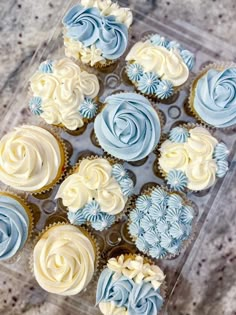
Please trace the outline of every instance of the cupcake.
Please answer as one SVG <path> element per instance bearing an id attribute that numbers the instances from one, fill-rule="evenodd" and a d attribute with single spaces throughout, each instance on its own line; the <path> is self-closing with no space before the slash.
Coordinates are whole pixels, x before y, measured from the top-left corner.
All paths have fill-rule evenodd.
<path id="1" fill-rule="evenodd" d="M 187 245 L 190 240 L 192 229 L 192 225 L 195 213 L 190 201 L 186 200 L 178 193 L 171 193 L 161 187 L 156 186 L 139 195 L 136 200 L 129 215 L 129 220 L 128 229 L 130 234 L 138 249 L 142 252 L 158 259 L 169 258 L 179 255 L 181 251 Z"/>
<path id="2" fill-rule="evenodd" d="M 110 0 L 82 0 L 81 3 L 76 5 L 69 10 L 63 19 L 64 31 L 64 38 L 65 52 L 66 56 L 71 57 L 93 67 L 103 67 L 115 62 L 118 59 L 124 54 L 128 45 L 129 29 L 132 23 L 133 17 L 129 8 L 121 8 L 118 3 L 114 3 Z"/>
<path id="3" fill-rule="evenodd" d="M 97 286 L 96 301 L 103 315 L 108 315 L 114 314 L 125 315 L 158 315 L 164 303 L 164 285 L 165 275 L 159 267 L 151 261 L 139 255 L 122 255 L 118 257 L 109 259 L 106 267 L 100 275 Z"/>
<path id="4" fill-rule="evenodd" d="M 31 98 L 29 102 L 29 108 L 34 115 L 39 116 L 47 123 L 51 125 L 62 126 L 69 130 L 75 130 L 83 127 L 85 123 L 92 119 L 96 114 L 98 106 L 97 104 L 99 89 L 99 82 L 96 76 L 80 69 L 81 68 L 68 58 L 64 58 L 56 61 L 52 61 L 48 60 L 43 62 L 30 80 Z"/>
<path id="5" fill-rule="evenodd" d="M 67 224 L 57 224 L 50 227 L 43 232 L 39 238 L 34 248 L 32 265 L 34 275 L 38 283 L 45 291 L 56 294 L 66 296 L 76 295 L 87 287 L 93 277 L 96 270 L 96 266 L 98 257 L 98 248 L 92 236 L 86 231 L 80 228 Z"/>
<path id="6" fill-rule="evenodd" d="M 105 100 L 105 105 L 100 114 L 96 116 L 94 127 L 95 134 L 102 149 L 111 155 L 119 159 L 129 161 L 138 161 L 143 159 L 149 155 L 156 147 L 159 141 L 161 132 L 161 125 L 159 115 L 147 99 L 141 95 L 134 93 L 122 93 L 109 96 Z"/>
<path id="7" fill-rule="evenodd" d="M 67 160 L 66 152 L 63 143 L 52 132 L 41 127 L 30 125 L 23 125 L 6 134 L 0 141 L 0 180 L 5 184 L 17 190 L 33 193 L 39 193 L 47 190 L 53 187 L 58 182 L 62 175 L 66 166 Z"/>
<path id="8" fill-rule="evenodd" d="M 155 34 L 136 43 L 131 49 L 126 58 L 127 63 L 126 72 L 129 78 L 139 92 L 151 98 L 166 99 L 170 97 L 186 83 L 189 77 L 189 71 L 193 68 L 195 60 L 194 59 L 194 55 L 189 51 L 185 49 L 176 41 L 170 41 L 166 38 L 157 34 Z"/>
<path id="9" fill-rule="evenodd" d="M 7 192 L 0 192 L 0 236 L 1 234 L 0 243 L 0 261 L 4 261 L 10 259 L 14 256 L 20 252 L 20 251 L 25 245 L 28 239 L 30 238 L 33 225 L 33 220 L 31 211 L 25 201 L 19 197 L 11 193 Z"/>
<path id="10" fill-rule="evenodd" d="M 206 68 L 197 76 L 192 85 L 189 104 L 191 111 L 198 120 L 211 126 L 219 128 L 228 128 L 236 126 L 236 95 L 235 97 L 236 89 L 236 65 L 232 64 L 211 64 Z"/>
<path id="11" fill-rule="evenodd" d="M 68 218 L 71 223 L 75 225 L 81 225 L 86 223 L 90 225 L 95 229 L 101 231 L 110 227 L 126 208 L 128 203 L 129 198 L 133 193 L 134 184 L 128 173 L 121 164 L 115 162 L 115 161 L 100 157 L 96 157 L 92 156 L 81 160 L 73 169 L 73 173 L 66 178 L 62 183 L 55 198 L 61 198 L 63 204 L 68 210 Z"/>
<path id="12" fill-rule="evenodd" d="M 189 124 L 173 128 L 170 132 L 167 139 L 162 143 L 159 149 L 159 153 L 160 153 L 158 161 L 160 170 L 166 179 L 168 184 L 171 189 L 179 191 L 185 190 L 186 188 L 193 191 L 199 191 L 207 189 L 214 185 L 217 179 L 224 177 L 228 169 L 228 163 L 227 159 L 229 154 L 229 150 L 223 142 L 219 142 L 205 127 L 198 125 L 193 125 Z"/>

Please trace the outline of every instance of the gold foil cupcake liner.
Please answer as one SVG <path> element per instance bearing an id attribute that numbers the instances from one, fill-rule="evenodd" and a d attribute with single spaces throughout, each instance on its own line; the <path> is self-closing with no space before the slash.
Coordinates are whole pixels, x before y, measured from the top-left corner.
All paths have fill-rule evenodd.
<path id="1" fill-rule="evenodd" d="M 192 82 L 190 86 L 190 89 L 186 111 L 198 121 L 196 122 L 203 124 L 209 128 L 213 130 L 220 129 L 220 130 L 231 131 L 235 129 L 236 125 L 236 124 L 233 125 L 229 127 L 219 128 L 213 125 L 209 124 L 201 118 L 195 110 L 194 107 L 195 92 L 198 81 L 210 70 L 213 69 L 221 71 L 225 70 L 226 68 L 235 67 L 236 67 L 236 64 L 233 62 L 216 62 L 218 63 L 213 63 L 209 64 L 199 71 L 199 72 L 195 77 Z"/>
<path id="2" fill-rule="evenodd" d="M 188 248 L 195 238 L 197 223 L 196 225 L 197 217 L 198 213 L 196 204 L 191 201 L 191 200 L 187 198 L 186 194 L 182 192 L 172 191 L 165 186 L 156 184 L 141 192 L 140 195 L 146 195 L 150 196 L 154 189 L 156 188 L 160 188 L 167 192 L 170 195 L 175 194 L 179 195 L 182 199 L 184 205 L 187 205 L 192 207 L 194 211 L 194 216 L 191 227 L 191 233 L 187 240 L 183 240 L 178 252 L 174 254 L 169 253 L 162 258 L 158 258 L 158 260 L 171 260 L 176 258 L 180 255 L 185 252 L 187 248 Z M 127 229 L 131 240 L 133 241 L 135 245 L 137 238 L 132 235 L 130 231 L 129 227 L 132 222 L 128 214 L 128 229 Z M 132 200 L 132 203 L 130 209 L 130 213 L 136 206 L 136 200 L 138 197 L 137 195 L 136 198 Z M 152 257 L 149 259 L 156 259 L 149 255 L 149 253 L 145 253 L 148 257 Z"/>
<path id="3" fill-rule="evenodd" d="M 32 238 L 32 236 L 34 228 L 34 219 L 33 212 L 31 208 L 26 199 L 26 195 L 25 197 L 22 193 L 21 195 L 15 193 L 12 189 L 7 187 L 6 189 L 1 189 L 0 192 L 0 196 L 4 196 L 9 197 L 17 201 L 24 209 L 27 215 L 29 220 L 28 235 L 27 240 L 26 240 L 24 245 L 16 252 L 14 256 L 13 256 L 8 259 L 4 260 L 6 262 L 12 264 L 16 262 L 20 259 L 21 254 L 25 247 L 30 241 Z"/>

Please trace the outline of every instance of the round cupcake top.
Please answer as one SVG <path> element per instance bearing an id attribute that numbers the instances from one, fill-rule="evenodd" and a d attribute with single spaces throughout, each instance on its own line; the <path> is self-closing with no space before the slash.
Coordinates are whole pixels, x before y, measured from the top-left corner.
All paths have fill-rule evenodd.
<path id="1" fill-rule="evenodd" d="M 161 99 L 169 98 L 174 92 L 174 88 L 183 85 L 187 80 L 189 76 L 189 70 L 191 70 L 194 64 L 194 55 L 189 51 L 182 48 L 179 43 L 167 39 L 157 34 L 151 36 L 148 40 L 137 42 L 131 49 L 126 58 L 127 62 L 127 74 L 130 79 L 136 86 L 138 90 L 145 94 L 155 96 Z"/>
<path id="2" fill-rule="evenodd" d="M 52 61 L 48 60 L 43 62 L 39 67 L 35 74 L 30 78 L 30 85 L 33 95 L 29 103 L 29 107 L 32 113 L 41 117 L 49 124 L 66 126 L 65 127 L 70 130 L 74 130 L 83 126 L 84 124 L 84 119 L 91 119 L 96 115 L 97 107 L 95 100 L 99 92 L 99 83 L 96 76 L 85 71 L 81 70 L 79 66 L 69 59 L 65 58 L 57 61 Z"/>
<path id="3" fill-rule="evenodd" d="M 68 224 L 66 225 L 56 225 L 50 228 L 45 232 L 41 236 L 34 248 L 33 255 L 33 267 L 35 278 L 41 287 L 48 292 L 66 296 L 78 294 L 80 292 L 86 287 L 91 280 L 95 271 L 96 251 L 94 245 L 90 239 L 85 235 L 83 231 L 76 227 Z"/>
<path id="4" fill-rule="evenodd" d="M 107 97 L 105 101 L 105 106 L 100 114 L 96 117 L 94 127 L 96 136 L 98 139 L 99 143 L 104 150 L 117 158 L 128 161 L 137 161 L 142 159 L 149 155 L 156 147 L 160 139 L 161 129 L 160 121 L 157 113 L 148 100 L 144 97 L 135 93 L 122 93 Z"/>
<path id="5" fill-rule="evenodd" d="M 128 29 L 132 22 L 132 12 L 127 8 L 121 8 L 117 3 L 113 3 L 109 0 L 82 0 L 80 4 L 76 5 L 69 10 L 63 19 L 63 23 L 65 27 L 64 38 L 66 49 L 66 56 L 71 57 L 79 58 L 83 63 L 87 63 L 93 66 L 97 63 L 103 63 L 107 60 L 113 60 L 117 59 L 123 55 L 127 47 L 128 41 Z"/>
<path id="6" fill-rule="evenodd" d="M 38 191 L 51 185 L 53 181 L 57 179 L 62 170 L 64 162 L 64 157 L 62 154 L 62 147 L 58 140 L 48 131 L 43 128 L 35 126 L 24 125 L 5 135 L 0 141 L 0 178 L 3 183 L 12 187 L 18 190 L 33 192 Z"/>
<path id="7" fill-rule="evenodd" d="M 154 258 L 164 258 L 170 255 L 178 255 L 184 243 L 190 236 L 192 228 L 192 223 L 194 216 L 194 210 L 178 193 L 169 193 L 163 189 L 155 186 L 150 193 L 142 194 L 137 198 L 134 209 L 131 212 L 129 216 L 130 221 L 129 228 L 130 233 L 133 238 L 138 249 Z"/>
<path id="8" fill-rule="evenodd" d="M 168 139 L 161 144 L 160 151 L 159 166 L 166 177 L 168 185 L 173 189 L 179 191 L 187 188 L 194 191 L 204 190 L 214 185 L 217 177 L 223 177 L 226 173 L 228 169 L 228 163 L 227 159 L 229 152 L 225 144 L 218 142 L 216 138 L 214 138 L 206 128 L 199 126 L 194 127 L 176 127 L 171 130 Z"/>
<path id="9" fill-rule="evenodd" d="M 13 257 L 20 249 L 22 249 L 26 242 L 28 237 L 30 225 L 30 220 L 24 206 L 22 202 L 19 202 L 15 196 L 7 193 L 0 193 L 0 260 L 6 260 Z"/>
<path id="10" fill-rule="evenodd" d="M 63 205 L 69 209 L 68 216 L 71 223 L 77 225 L 81 225 L 85 223 L 89 223 L 97 230 L 103 230 L 111 226 L 115 220 L 115 216 L 123 211 L 129 196 L 132 195 L 134 184 L 127 172 L 121 164 L 112 164 L 106 158 L 93 157 L 83 159 L 75 169 L 74 173 L 66 178 L 61 185 L 55 198 L 61 198 Z"/>
<path id="11" fill-rule="evenodd" d="M 99 278 L 97 287 L 96 302 L 104 315 L 114 314 L 127 315 L 157 315 L 162 307 L 164 299 L 162 297 L 160 288 L 164 281 L 165 276 L 160 268 L 139 255 L 129 256 L 120 255 L 120 257 L 108 259 L 107 268 L 103 270 Z"/>
<path id="12" fill-rule="evenodd" d="M 217 69 L 213 66 L 208 71 L 197 80 L 196 85 L 193 90 L 194 94 L 194 98 L 190 101 L 193 102 L 193 108 L 197 115 L 205 122 L 213 126 L 220 128 L 230 127 L 236 125 L 236 67 L 230 67 L 223 70 Z"/>

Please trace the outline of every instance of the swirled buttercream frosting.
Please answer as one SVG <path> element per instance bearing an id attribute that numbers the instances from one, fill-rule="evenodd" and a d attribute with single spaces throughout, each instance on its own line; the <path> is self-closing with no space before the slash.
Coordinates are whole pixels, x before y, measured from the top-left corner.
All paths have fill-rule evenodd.
<path id="1" fill-rule="evenodd" d="M 20 249 L 22 249 L 26 242 L 29 234 L 30 224 L 30 219 L 25 207 L 23 203 L 16 199 L 16 197 L 10 194 L 0 193 L 0 261 L 9 259 L 15 255 Z"/>
<path id="2" fill-rule="evenodd" d="M 83 126 L 84 124 L 84 119 L 91 119 L 96 115 L 97 109 L 96 99 L 99 92 L 99 83 L 96 76 L 80 69 L 81 68 L 68 58 L 65 58 L 57 61 L 50 62 L 50 66 L 44 62 L 43 62 L 30 80 L 30 86 L 33 96 L 29 103 L 29 107 L 32 113 L 41 117 L 49 124 L 63 126 L 70 130 L 74 130 Z"/>
<path id="3" fill-rule="evenodd" d="M 118 257 L 109 259 L 106 267 L 101 274 L 98 281 L 96 299 L 102 314 L 107 315 L 115 314 L 120 315 L 127 315 L 131 314 L 135 315 L 139 314 L 150 315 L 157 315 L 161 309 L 164 301 L 161 292 L 161 287 L 164 281 L 165 276 L 161 269 L 156 265 L 139 255 L 122 255 Z"/>
<path id="4" fill-rule="evenodd" d="M 96 118 L 94 127 L 96 136 L 98 139 L 99 143 L 104 150 L 115 157 L 129 161 L 137 161 L 143 159 L 151 153 L 157 145 L 160 139 L 161 127 L 159 118 L 157 113 L 146 98 L 136 93 L 123 93 L 107 97 L 105 101 L 105 106 L 100 114 Z"/>
<path id="5" fill-rule="evenodd" d="M 20 127 L 16 127 L 14 131 L 7 133 L 0 141 L 0 178 L 3 183 L 19 190 L 31 192 L 37 192 L 51 187 L 60 177 L 64 166 L 65 155 L 61 144 L 57 138 L 52 133 L 41 127 L 28 125 L 25 125 Z"/>
<path id="6" fill-rule="evenodd" d="M 82 1 L 81 4 L 76 5 L 69 10 L 63 19 L 65 44 L 67 56 L 79 59 L 84 63 L 87 63 L 93 66 L 97 63 L 105 64 L 107 60 L 115 60 L 122 56 L 127 48 L 128 40 L 128 30 L 132 22 L 132 14 L 128 8 L 121 8 L 117 3 L 113 3 L 108 0 L 97 0 L 95 1 Z"/>
<path id="7" fill-rule="evenodd" d="M 220 128 L 230 127 L 236 125 L 236 67 L 230 67 L 223 70 L 214 69 L 214 65 L 213 68 L 209 70 L 202 76 L 198 79 L 195 87 L 193 90 L 194 94 L 194 98 L 191 100 L 193 108 L 195 112 L 202 120 L 210 125 Z"/>
<path id="8" fill-rule="evenodd" d="M 191 190 L 197 191 L 206 189 L 214 185 L 217 177 L 223 177 L 228 169 L 227 157 L 229 152 L 225 144 L 219 143 L 217 139 L 211 135 L 209 131 L 206 128 L 199 126 L 191 128 L 183 127 L 175 127 L 170 131 L 168 139 L 162 143 L 159 150 L 160 152 L 159 165 L 167 180 L 168 185 L 175 190 L 183 191 L 186 187 Z M 224 171 L 222 172 L 223 163 L 224 165 Z"/>
<path id="9" fill-rule="evenodd" d="M 85 288 L 91 280 L 95 271 L 96 249 L 91 239 L 84 234 L 83 230 L 71 225 L 65 224 L 67 225 L 56 225 L 43 232 L 35 246 L 33 252 L 33 268 L 35 277 L 40 286 L 45 290 L 51 293 L 67 296 L 77 294 Z"/>

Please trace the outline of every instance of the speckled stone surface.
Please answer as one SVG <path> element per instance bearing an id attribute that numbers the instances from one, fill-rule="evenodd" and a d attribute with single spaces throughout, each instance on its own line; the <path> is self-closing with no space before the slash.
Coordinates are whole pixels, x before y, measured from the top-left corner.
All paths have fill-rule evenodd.
<path id="1" fill-rule="evenodd" d="M 194 246 L 194 255 L 190 256 L 184 267 L 169 308 L 169 315 L 236 315 L 236 238 L 235 233 L 236 215 L 236 177 L 232 176 L 225 184 L 223 194 L 225 199 L 214 199 L 214 210 L 207 216 L 205 224 Z M 50 1 L 43 0 L 39 1 L 26 0 L 0 1 L 1 16 L 0 23 L 1 40 L 0 45 L 1 74 L 0 87 L 2 118 L 6 112 L 16 93 L 18 83 L 28 75 L 31 60 L 39 44 L 43 42 L 46 47 L 50 31 L 59 20 L 61 13 L 61 8 L 66 2 L 62 0 Z M 215 1 L 191 0 L 148 1 L 142 0 L 127 1 L 134 8 L 139 2 L 143 5 L 148 14 L 154 10 L 166 24 L 170 21 L 179 21 L 190 23 L 195 27 L 206 31 L 222 40 L 222 49 L 224 49 L 224 42 L 230 42 L 236 46 L 236 4 L 234 0 Z M 13 266 L 11 276 L 8 275 L 7 270 L 4 266 L 0 266 L 0 315 L 16 315 L 20 314 L 35 315 L 42 314 L 49 315 L 89 314 L 89 310 L 82 304 L 79 313 L 76 309 L 76 299 L 68 312 L 68 303 L 66 298 L 59 299 L 50 297 L 38 287 L 32 277 L 27 262 L 24 275 L 19 275 Z M 93 304 L 94 296 L 89 297 Z M 83 294 L 89 295 L 89 290 Z M 82 300 L 83 296 L 77 298 Z"/>

